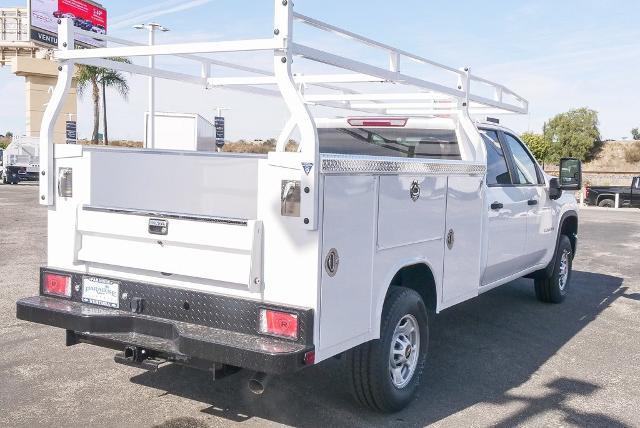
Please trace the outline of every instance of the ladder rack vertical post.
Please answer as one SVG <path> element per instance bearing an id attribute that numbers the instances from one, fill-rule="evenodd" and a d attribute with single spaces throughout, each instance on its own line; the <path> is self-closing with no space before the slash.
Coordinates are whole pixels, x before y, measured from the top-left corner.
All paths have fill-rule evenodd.
<path id="1" fill-rule="evenodd" d="M 62 108 L 66 96 L 71 86 L 74 70 L 74 62 L 70 60 L 60 61 L 58 68 L 58 80 L 43 116 L 40 131 L 40 181 L 39 186 L 40 204 L 49 206 L 54 205 L 55 196 L 54 143 L 54 133 L 56 120 Z M 74 28 L 73 23 L 69 18 L 58 19 L 58 50 L 74 50 Z"/>
<path id="2" fill-rule="evenodd" d="M 400 54 L 397 52 L 390 52 L 389 57 L 389 67 L 390 71 L 398 73 L 400 72 Z"/>
<path id="3" fill-rule="evenodd" d="M 274 0 L 275 5 L 274 26 L 274 35 L 279 47 L 274 50 L 274 71 L 278 87 L 300 134 L 299 152 L 300 160 L 301 188 L 306 189 L 301 195 L 301 210 L 300 215 L 301 227 L 310 230 L 317 230 L 319 165 L 320 161 L 318 140 L 315 122 L 295 82 L 291 68 L 293 60 L 293 22 L 294 16 L 292 0 Z"/>

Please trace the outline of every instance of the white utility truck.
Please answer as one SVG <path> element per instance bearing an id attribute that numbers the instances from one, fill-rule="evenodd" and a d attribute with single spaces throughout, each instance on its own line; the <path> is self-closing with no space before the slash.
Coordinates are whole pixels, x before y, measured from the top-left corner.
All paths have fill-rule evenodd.
<path id="1" fill-rule="evenodd" d="M 580 187 L 580 162 L 566 158 L 560 170 L 576 172 L 558 179 L 546 175 L 515 133 L 494 123 L 475 122 L 470 116 L 528 112 L 527 102 L 506 87 L 472 75 L 469 69 L 451 68 L 294 12 L 291 1 L 275 0 L 274 34 L 264 39 L 142 46 L 104 35 L 108 48 L 74 50 L 73 34 L 83 33 L 68 19 L 59 20 L 59 48 L 54 54 L 61 71 L 42 126 L 40 202 L 49 208 L 48 265 L 41 269 L 40 294 L 17 302 L 17 318 L 66 329 L 67 344 L 88 343 L 120 350 L 115 361 L 153 369 L 168 361 L 212 371 L 214 378 L 243 368 L 255 371 L 248 386 L 260 394 L 269 375 L 296 371 L 340 355 L 349 367 L 357 400 L 382 412 L 396 411 L 409 403 L 420 383 L 428 347 L 429 312 L 436 313 L 522 276 L 534 278 L 537 297 L 544 302 L 561 302 L 570 289 L 571 267 L 577 244 L 577 204 L 571 191 Z M 52 144 L 53 126 L 72 78 L 74 64 L 88 64 L 214 88 L 222 87 L 247 91 L 282 98 L 292 117 L 283 128 L 275 151 L 264 156 L 157 150 L 114 149 Z M 336 34 L 381 51 L 390 66 L 382 67 L 303 44 L 293 37 L 294 22 Z M 108 60 L 114 57 L 136 57 L 165 54 L 202 64 L 203 74 L 195 76 Z M 265 70 L 219 60 L 220 54 L 257 51 L 273 55 L 273 69 Z M 344 117 L 316 119 L 313 112 L 320 106 L 340 109 Z M 285 145 L 296 128 L 299 136 L 298 152 L 285 152 Z M 181 182 L 164 180 L 164 170 L 178 167 L 183 174 Z M 211 77 L 210 67 L 238 71 L 239 76 Z M 422 74 L 403 72 L 402 60 L 425 67 Z M 293 74 L 293 62 L 304 66 L 305 74 Z M 429 77 L 435 72 L 449 76 L 440 80 Z M 313 65 L 322 64 L 317 74 L 309 73 Z"/>
<path id="2" fill-rule="evenodd" d="M 22 181 L 38 181 L 40 171 L 39 160 L 39 139 L 31 137 L 14 137 L 4 152 L 1 160 L 2 166 L 1 180 L 3 184 L 17 184 Z"/>

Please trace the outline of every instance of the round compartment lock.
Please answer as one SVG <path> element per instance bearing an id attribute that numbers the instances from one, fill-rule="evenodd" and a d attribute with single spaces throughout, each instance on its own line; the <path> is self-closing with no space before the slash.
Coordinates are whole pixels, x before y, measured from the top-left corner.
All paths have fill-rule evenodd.
<path id="1" fill-rule="evenodd" d="M 339 263 L 339 256 L 337 250 L 333 247 L 328 253 L 325 259 L 325 264 L 324 262 L 325 269 L 327 273 L 330 277 L 334 277 L 338 271 Z"/>
<path id="2" fill-rule="evenodd" d="M 413 181 L 413 182 L 410 188 L 410 196 L 413 201 L 417 201 L 420 197 L 421 190 L 418 181 Z"/>

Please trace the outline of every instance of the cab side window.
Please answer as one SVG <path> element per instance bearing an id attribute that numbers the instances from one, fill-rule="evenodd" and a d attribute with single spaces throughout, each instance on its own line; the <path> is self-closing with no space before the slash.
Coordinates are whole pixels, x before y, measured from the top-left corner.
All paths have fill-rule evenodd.
<path id="1" fill-rule="evenodd" d="M 480 133 L 485 143 L 487 151 L 487 185 L 492 186 L 511 185 L 512 181 L 503 149 L 499 141 L 498 133 L 493 130 L 480 130 Z"/>
<path id="2" fill-rule="evenodd" d="M 505 141 L 513 156 L 513 160 L 515 172 L 521 185 L 534 185 L 541 184 L 537 168 L 535 162 L 523 146 L 520 141 L 510 134 L 504 133 Z"/>

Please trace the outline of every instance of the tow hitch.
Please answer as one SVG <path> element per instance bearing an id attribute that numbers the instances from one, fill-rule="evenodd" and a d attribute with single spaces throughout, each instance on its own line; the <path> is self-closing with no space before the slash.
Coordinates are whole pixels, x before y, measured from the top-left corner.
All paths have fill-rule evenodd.
<path id="1" fill-rule="evenodd" d="M 124 351 L 119 353 L 114 356 L 114 361 L 120 364 L 142 368 L 153 372 L 157 371 L 160 365 L 167 363 L 167 359 L 161 358 L 154 355 L 144 348 L 135 346 L 127 346 Z"/>

